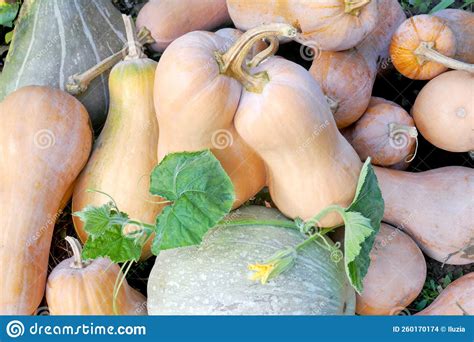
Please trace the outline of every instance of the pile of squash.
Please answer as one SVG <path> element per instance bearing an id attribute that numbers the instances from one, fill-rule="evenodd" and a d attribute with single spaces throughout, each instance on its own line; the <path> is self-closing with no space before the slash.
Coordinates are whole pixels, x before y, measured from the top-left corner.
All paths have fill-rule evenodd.
<path id="1" fill-rule="evenodd" d="M 448 152 L 466 153 L 474 150 L 474 14 L 463 10 L 444 10 L 431 15 L 407 17 L 397 0 L 266 1 L 242 0 L 150 0 L 140 11 L 134 28 L 108 0 L 72 1 L 24 0 L 0 80 L 0 263 L 4 275 L 0 280 L 0 314 L 33 314 L 45 296 L 51 314 L 327 314 L 396 315 L 413 302 L 422 290 L 427 272 L 425 256 L 445 264 L 464 265 L 474 263 L 474 170 L 465 166 L 451 166 L 420 172 L 405 171 L 416 156 L 419 137 Z M 73 212 L 108 202 L 107 193 L 130 216 L 152 225 L 157 214 L 167 205 L 148 194 L 150 172 L 169 153 L 210 149 L 232 181 L 236 196 L 233 206 L 241 216 L 271 219 L 282 217 L 308 219 L 329 205 L 350 205 L 364 160 L 371 157 L 385 204 L 384 218 L 370 255 L 371 263 L 360 295 L 349 286 L 341 263 L 331 261 L 327 251 L 315 244 L 289 273 L 262 286 L 249 281 L 242 271 L 251 260 L 261 259 L 281 247 L 302 240 L 292 230 L 250 225 L 238 228 L 214 227 L 199 246 L 183 247 L 159 253 L 148 281 L 148 299 L 128 285 L 119 266 L 106 259 L 82 260 L 80 240 L 68 237 L 73 254 L 49 272 L 48 261 L 56 218 L 71 198 Z M 419 314 L 474 314 L 474 273 L 468 273 L 448 286 L 434 302 Z M 396 70 L 412 80 L 427 80 L 409 113 L 397 103 L 372 95 L 375 79 Z M 314 56 L 309 70 L 276 54 L 280 45 L 295 41 Z M 272 209 L 248 204 L 266 186 L 270 192 Z M 332 213 L 319 222 L 324 228 L 342 224 L 342 218 Z M 81 220 L 72 217 L 78 238 L 84 243 L 88 237 Z M 146 48 L 160 53 L 156 61 L 145 56 L 143 42 L 152 43 Z M 141 259 L 150 258 L 150 246 L 145 247 Z M 72 83 L 78 90 L 68 95 Z M 117 278 L 123 282 L 115 292 Z"/>

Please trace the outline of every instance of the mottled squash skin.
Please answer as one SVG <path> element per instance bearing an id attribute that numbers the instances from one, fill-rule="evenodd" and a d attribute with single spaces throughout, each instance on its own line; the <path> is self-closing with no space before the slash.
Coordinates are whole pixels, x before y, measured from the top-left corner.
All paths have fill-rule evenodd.
<path id="1" fill-rule="evenodd" d="M 125 41 L 124 26 L 120 13 L 109 0 L 25 0 L 15 27 L 13 38 L 0 79 L 0 102 L 6 96 L 18 88 L 29 85 L 47 85 L 64 90 L 69 77 L 74 74 L 83 72 L 124 47 Z M 107 79 L 109 73 L 105 73 L 91 83 L 87 91 L 78 97 L 88 111 L 94 127 L 99 129 L 105 120 L 107 114 L 108 100 Z"/>
<path id="2" fill-rule="evenodd" d="M 279 250 L 303 241 L 303 237 L 297 230 L 267 226 L 250 226 L 218 227 L 208 232 L 201 245 L 162 251 L 157 258 L 148 283 L 148 310 L 151 315 L 315 315 L 354 315 L 355 295 L 346 278 L 342 261 L 336 263 L 331 260 L 330 252 L 317 244 L 312 244 L 299 253 L 295 266 L 291 269 L 263 285 L 249 279 L 248 265 L 257 262 L 261 262 Z M 230 219 L 285 219 L 277 210 L 254 206 L 240 209 L 229 215 Z"/>

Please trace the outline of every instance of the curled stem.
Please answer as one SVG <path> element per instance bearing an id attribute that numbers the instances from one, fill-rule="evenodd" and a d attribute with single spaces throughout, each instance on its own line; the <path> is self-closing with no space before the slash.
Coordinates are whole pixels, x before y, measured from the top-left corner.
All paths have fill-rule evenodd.
<path id="1" fill-rule="evenodd" d="M 77 269 L 81 269 L 85 267 L 91 263 L 89 261 L 85 261 L 83 260 L 81 255 L 82 251 L 82 247 L 79 241 L 71 236 L 68 236 L 64 239 L 67 241 L 71 248 L 73 252 L 73 256 L 74 260 L 70 265 L 70 267 Z"/>
<path id="2" fill-rule="evenodd" d="M 246 65 L 250 68 L 256 67 L 263 61 L 270 56 L 275 54 L 277 51 L 279 47 L 279 42 L 278 37 L 272 36 L 274 37 L 268 37 L 268 38 L 270 42 L 269 46 L 264 50 L 260 52 L 252 58 L 252 60 Z"/>
<path id="3" fill-rule="evenodd" d="M 226 53 L 215 52 L 215 56 L 220 69 L 221 74 L 225 74 L 238 80 L 242 83 L 246 90 L 253 92 L 261 92 L 269 79 L 267 72 L 260 72 L 255 74 L 251 74 L 244 67 L 245 59 L 253 46 L 257 41 L 265 38 L 282 36 L 292 38 L 296 36 L 297 31 L 293 26 L 285 24 L 271 24 L 258 27 L 245 32 Z M 254 64 L 258 64 L 265 59 L 275 53 L 275 49 L 276 43 L 271 41 L 270 47 L 258 54 L 253 60 Z"/>
<path id="4" fill-rule="evenodd" d="M 400 138 L 402 139 L 402 143 L 403 145 L 405 138 L 406 140 L 410 139 L 415 139 L 415 149 L 414 153 L 410 155 L 406 158 L 405 162 L 409 163 L 409 162 L 413 161 L 416 156 L 418 148 L 418 132 L 416 128 L 417 127 L 396 123 L 391 123 L 387 126 L 389 127 L 389 137 L 397 144 Z"/>
<path id="5" fill-rule="evenodd" d="M 446 56 L 440 53 L 434 49 L 434 42 L 421 42 L 414 52 L 418 58 L 420 64 L 430 61 L 438 63 L 450 69 L 461 70 L 468 71 L 466 72 L 474 73 L 474 64 L 465 63 L 452 58 Z"/>
<path id="6" fill-rule="evenodd" d="M 129 43 L 123 49 L 110 56 L 88 70 L 80 74 L 75 74 L 70 76 L 66 85 L 66 90 L 73 95 L 79 95 L 86 91 L 90 83 L 97 77 L 111 68 L 120 61 L 128 54 L 129 48 Z M 149 30 L 143 27 L 138 33 L 137 37 L 138 45 L 152 44 L 154 41 Z"/>

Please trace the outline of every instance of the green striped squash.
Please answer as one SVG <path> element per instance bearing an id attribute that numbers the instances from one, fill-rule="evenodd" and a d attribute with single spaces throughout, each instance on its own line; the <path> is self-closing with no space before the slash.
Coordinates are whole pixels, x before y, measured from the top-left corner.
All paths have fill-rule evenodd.
<path id="1" fill-rule="evenodd" d="M 0 80 L 0 101 L 16 89 L 29 85 L 49 85 L 64 90 L 68 77 L 74 74 L 83 72 L 107 57 L 123 48 L 126 40 L 124 25 L 120 13 L 113 5 L 110 0 L 25 0 L 20 12 L 14 32 L 10 48 Z M 77 98 L 84 104 L 88 111 L 94 126 L 98 127 L 104 122 L 107 114 L 108 98 L 107 82 L 108 74 L 103 74 L 91 83 L 88 90 Z"/>
<path id="2" fill-rule="evenodd" d="M 355 293 L 347 280 L 342 261 L 334 262 L 329 251 L 320 244 L 313 243 L 300 251 L 294 267 L 263 285 L 249 279 L 248 265 L 263 261 L 282 248 L 295 245 L 305 240 L 299 231 L 293 229 L 270 226 L 247 225 L 237 226 L 217 227 L 208 232 L 200 246 L 192 246 L 162 251 L 157 257 L 148 281 L 148 311 L 150 315 L 349 315 L 355 312 Z M 254 206 L 238 209 L 229 215 L 229 220 L 240 219 L 285 219 L 277 210 Z"/>

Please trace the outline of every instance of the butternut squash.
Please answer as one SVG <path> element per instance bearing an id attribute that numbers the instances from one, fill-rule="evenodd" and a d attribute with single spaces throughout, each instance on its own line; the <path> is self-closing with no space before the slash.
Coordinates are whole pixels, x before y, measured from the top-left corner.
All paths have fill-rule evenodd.
<path id="1" fill-rule="evenodd" d="M 424 138 L 434 145 L 442 149 L 453 152 L 466 152 L 474 150 L 474 103 L 473 99 L 474 79 L 474 74 L 463 71 L 458 71 L 454 70 L 441 74 L 426 84 L 419 93 L 412 109 L 412 114 L 417 127 Z"/>
<path id="2" fill-rule="evenodd" d="M 98 190 L 107 194 L 112 197 L 120 209 L 136 219 L 146 223 L 154 224 L 156 217 L 162 208 L 164 204 L 156 204 L 160 201 L 149 194 L 149 176 L 157 163 L 158 127 L 153 102 L 153 89 L 157 62 L 140 55 L 141 51 L 131 49 L 126 60 L 117 64 L 112 70 L 109 77 L 109 86 L 111 105 L 105 125 L 94 146 L 91 158 L 77 180 L 74 191 L 72 206 L 74 212 L 80 211 L 89 205 L 100 206 L 108 202 L 109 198 L 98 192 L 88 192 L 87 189 Z M 81 240 L 85 242 L 87 237 L 82 220 L 74 215 L 73 220 L 76 231 Z M 143 250 L 142 258 L 150 257 L 150 247 L 152 238 Z"/>
<path id="3" fill-rule="evenodd" d="M 410 18 L 401 24 L 393 36 L 390 47 L 390 53 L 393 64 L 400 73 L 409 78 L 417 80 L 427 80 L 431 79 L 445 71 L 449 68 L 469 71 L 474 73 L 474 65 L 469 64 L 450 58 L 455 56 L 457 43 L 455 35 L 453 32 L 443 20 L 437 17 L 428 15 L 418 15 Z"/>
<path id="4" fill-rule="evenodd" d="M 230 18 L 227 9 L 225 0 L 150 0 L 140 11 L 137 18 L 137 28 L 147 27 L 150 30 L 155 41 L 151 46 L 153 50 L 161 52 L 174 40 L 187 33 L 192 31 L 203 30 L 210 30 L 230 22 Z"/>
<path id="5" fill-rule="evenodd" d="M 313 216 L 330 204 L 349 205 L 354 196 L 357 181 L 362 165 L 358 155 L 338 131 L 329 107 L 317 83 L 305 69 L 294 63 L 279 57 L 269 57 L 265 62 L 253 70 L 252 75 L 242 68 L 239 72 L 250 86 L 245 87 L 234 119 L 237 131 L 248 144 L 253 147 L 264 161 L 267 169 L 268 183 L 271 196 L 278 209 L 289 217 L 307 219 Z M 320 223 L 326 226 L 342 223 L 340 216 L 330 214 Z"/>
<path id="6" fill-rule="evenodd" d="M 469 63 L 474 63 L 474 40 L 471 38 L 474 37 L 474 13 L 465 10 L 453 9 L 447 9 L 436 12 L 434 15 L 444 20 L 453 32 L 455 36 L 457 44 L 456 45 L 456 53 L 454 57 L 459 60 Z"/>
<path id="7" fill-rule="evenodd" d="M 403 108 L 392 102 L 380 98 L 372 97 L 369 107 L 365 113 L 353 126 L 349 127 L 350 133 L 347 138 L 364 162 L 370 156 L 374 165 L 390 166 L 412 158 L 411 154 L 416 144 L 417 131 L 412 118 Z"/>
<path id="8" fill-rule="evenodd" d="M 33 313 L 43 298 L 48 267 L 48 259 L 54 224 L 58 215 L 62 198 L 85 164 L 91 149 L 92 135 L 88 113 L 81 103 L 70 95 L 60 90 L 44 86 L 28 86 L 11 93 L 0 105 L 0 116 L 2 120 L 0 127 L 0 227 L 0 263 L 4 275 L 0 280 L 0 315 L 28 315 Z"/>
<path id="9" fill-rule="evenodd" d="M 79 241 L 71 237 L 65 237 L 73 251 L 73 256 L 64 260 L 55 267 L 49 276 L 46 287 L 46 297 L 50 315 L 146 315 L 146 299 L 142 294 L 130 287 L 125 279 L 115 294 L 114 290 L 117 279 L 123 277 L 120 267 L 112 262 L 107 258 L 101 258 L 90 261 L 82 260 L 81 253 L 82 249 Z"/>
<path id="10" fill-rule="evenodd" d="M 324 2 L 314 1 L 284 0 L 261 1 L 247 0 L 226 0 L 230 16 L 238 29 L 245 31 L 261 25 L 273 23 L 284 23 L 292 25 L 301 31 L 300 40 L 311 47 L 323 50 L 336 51 L 350 49 L 362 41 L 375 27 L 378 16 L 377 2 L 370 0 L 356 0 L 352 1 L 340 0 L 328 0 Z"/>
<path id="11" fill-rule="evenodd" d="M 416 173 L 384 169 L 386 168 L 375 167 L 375 171 L 385 204 L 384 221 L 398 227 L 410 235 L 423 251 L 429 256 L 437 261 L 455 265 L 469 264 L 474 261 L 472 254 L 464 253 L 467 248 L 472 247 L 472 239 L 474 235 L 474 225 L 472 225 L 472 213 L 474 209 L 472 194 L 474 190 L 474 170 L 466 167 L 452 166 Z"/>
<path id="12" fill-rule="evenodd" d="M 382 223 L 370 255 L 371 262 L 367 274 L 363 280 L 364 290 L 362 294 L 356 294 L 357 302 L 356 313 L 360 315 L 396 315 L 412 302 L 420 293 L 424 285 L 427 272 L 425 258 L 420 250 L 410 237 L 401 231 L 389 225 Z"/>
<path id="13" fill-rule="evenodd" d="M 210 148 L 220 161 L 233 182 L 236 194 L 235 208 L 253 196 L 264 186 L 266 178 L 265 168 L 261 159 L 247 143 L 243 141 L 234 128 L 233 118 L 239 104 L 242 89 L 242 85 L 236 77 L 223 70 L 224 61 L 221 56 L 235 46 L 240 46 L 241 42 L 252 38 L 252 44 L 264 38 L 288 29 L 287 25 L 277 24 L 277 29 L 272 28 L 261 36 L 254 39 L 252 31 L 242 36 L 235 42 L 213 33 L 205 32 L 191 32 L 175 40 L 163 54 L 158 64 L 154 92 L 155 109 L 160 127 L 160 137 L 158 143 L 158 161 L 162 160 L 167 153 L 183 151 L 195 151 Z M 244 55 L 241 62 L 248 57 Z"/>
<path id="14" fill-rule="evenodd" d="M 321 51 L 313 61 L 310 71 L 311 75 L 318 81 L 331 106 L 338 128 L 343 128 L 349 126 L 360 118 L 368 107 L 377 71 L 388 67 L 388 50 L 391 37 L 396 29 L 406 18 L 398 0 L 379 0 L 379 16 L 376 28 L 357 46 L 353 49 L 337 52 Z"/>
<path id="15" fill-rule="evenodd" d="M 375 65 L 371 67 L 357 49 L 337 52 L 324 51 L 320 52 L 318 56 L 313 62 L 309 71 L 321 87 L 331 107 L 338 128 L 344 128 L 350 125 L 359 119 L 368 107 L 376 74 Z"/>
<path id="16" fill-rule="evenodd" d="M 474 272 L 471 272 L 450 283 L 428 307 L 417 314 L 418 315 L 474 315 Z"/>

